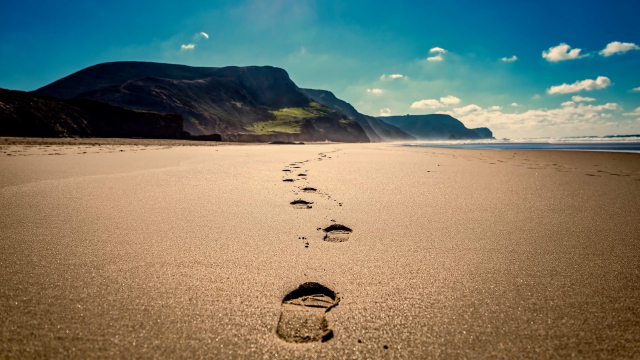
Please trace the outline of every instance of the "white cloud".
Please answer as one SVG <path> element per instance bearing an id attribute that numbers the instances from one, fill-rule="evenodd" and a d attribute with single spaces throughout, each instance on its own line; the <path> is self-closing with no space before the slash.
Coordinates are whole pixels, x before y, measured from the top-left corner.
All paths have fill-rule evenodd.
<path id="1" fill-rule="evenodd" d="M 417 109 L 433 109 L 441 107 L 445 107 L 446 106 L 439 101 L 435 99 L 425 99 L 423 100 L 417 101 L 413 103 L 410 107 L 410 108 Z"/>
<path id="2" fill-rule="evenodd" d="M 544 109 L 530 110 L 520 113 L 504 113 L 500 111 L 495 111 L 491 108 L 472 111 L 465 114 L 453 111 L 439 112 L 453 116 L 464 123 L 467 128 L 489 127 L 497 137 L 507 136 L 512 137 L 518 137 L 549 136 L 550 132 L 554 136 L 583 134 L 586 130 L 591 131 L 597 129 L 603 133 L 607 133 L 612 126 L 617 126 L 618 122 L 611 122 L 608 112 L 617 110 L 619 106 L 615 103 L 608 103 L 604 105 L 589 105 L 581 103 L 574 106 L 564 106 L 554 109 Z M 637 124 L 627 121 L 627 125 L 633 126 L 630 131 L 637 129 Z M 640 116 L 640 108 L 635 110 Z"/>
<path id="3" fill-rule="evenodd" d="M 436 53 L 437 55 L 429 57 L 426 60 L 431 62 L 436 61 L 442 61 L 443 59 L 443 54 L 447 53 L 447 50 L 444 49 L 439 47 L 434 47 L 429 50 L 429 53 Z"/>
<path id="4" fill-rule="evenodd" d="M 391 114 L 391 110 L 388 108 L 382 108 L 384 109 L 380 109 L 380 113 L 379 116 L 390 116 Z"/>
<path id="5" fill-rule="evenodd" d="M 433 99 L 428 99 L 422 100 L 412 103 L 411 108 L 416 109 L 434 109 L 444 107 L 451 105 L 460 103 L 461 99 L 451 95 L 447 95 L 449 96 L 439 98 L 441 100 Z"/>
<path id="6" fill-rule="evenodd" d="M 589 102 L 596 101 L 596 99 L 591 97 L 584 97 L 577 95 L 573 96 L 572 97 L 572 101 L 575 102 Z"/>
<path id="7" fill-rule="evenodd" d="M 459 108 L 454 108 L 453 111 L 456 115 L 472 113 L 473 112 L 480 111 L 483 109 L 479 106 L 474 104 L 472 104 Z"/>
<path id="8" fill-rule="evenodd" d="M 584 90 L 588 91 L 598 89 L 603 89 L 611 85 L 611 81 L 608 77 L 598 76 L 596 80 L 588 79 L 581 81 L 577 81 L 573 84 L 569 84 L 563 83 L 562 85 L 554 86 L 546 90 L 548 94 L 561 94 L 578 92 Z"/>
<path id="9" fill-rule="evenodd" d="M 631 89 L 630 92 L 640 92 L 640 87 L 636 87 L 636 88 Z"/>
<path id="10" fill-rule="evenodd" d="M 372 89 L 367 89 L 368 94 L 369 93 L 378 94 L 382 94 L 383 92 L 383 90 L 378 88 L 374 88 Z"/>
<path id="11" fill-rule="evenodd" d="M 195 48 L 195 44 L 190 44 L 186 45 L 181 45 L 181 50 L 193 50 Z"/>
<path id="12" fill-rule="evenodd" d="M 567 101 L 565 102 L 564 102 L 560 105 L 563 107 L 571 106 L 575 106 L 576 104 L 575 102 L 571 101 Z"/>
<path id="13" fill-rule="evenodd" d="M 203 37 L 206 39 L 209 39 L 209 35 L 208 34 L 204 32 L 200 32 L 195 35 L 196 38 Z"/>
<path id="14" fill-rule="evenodd" d="M 622 115 L 627 116 L 640 116 L 640 107 L 636 108 L 633 112 L 625 113 Z"/>
<path id="15" fill-rule="evenodd" d="M 623 43 L 615 41 L 608 44 L 604 49 L 599 52 L 599 54 L 606 57 L 619 53 L 625 53 L 630 50 L 640 50 L 640 47 L 633 43 Z"/>
<path id="16" fill-rule="evenodd" d="M 501 110 L 503 108 L 500 106 L 492 106 L 488 108 L 488 110 L 495 111 Z"/>
<path id="17" fill-rule="evenodd" d="M 556 47 L 552 47 L 547 51 L 543 51 L 542 56 L 545 59 L 550 62 L 556 62 L 581 58 L 588 56 L 588 54 L 580 55 L 581 49 L 576 48 L 572 49 L 568 44 L 562 43 Z"/>
<path id="18" fill-rule="evenodd" d="M 511 104 L 512 107 L 516 107 L 520 106 L 520 105 L 514 102 L 514 103 Z"/>
<path id="19" fill-rule="evenodd" d="M 536 94 L 531 98 L 536 100 L 541 98 L 542 97 L 538 94 Z"/>
<path id="20" fill-rule="evenodd" d="M 393 74 L 387 75 L 383 74 L 380 78 L 382 80 L 388 79 L 387 78 L 391 80 L 405 77 L 401 74 Z"/>
<path id="21" fill-rule="evenodd" d="M 442 104 L 449 105 L 456 104 L 460 103 L 461 100 L 455 96 L 449 95 L 450 96 L 442 97 L 441 96 L 440 101 Z"/>
<path id="22" fill-rule="evenodd" d="M 506 57 L 501 58 L 500 60 L 504 62 L 516 62 L 514 61 L 518 60 L 517 56 L 513 55 L 513 56 L 508 58 Z"/>

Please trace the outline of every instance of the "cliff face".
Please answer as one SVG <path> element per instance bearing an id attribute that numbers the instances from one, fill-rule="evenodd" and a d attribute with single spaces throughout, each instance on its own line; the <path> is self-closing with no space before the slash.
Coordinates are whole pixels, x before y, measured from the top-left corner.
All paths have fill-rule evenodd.
<path id="1" fill-rule="evenodd" d="M 223 138 L 234 139 L 257 138 L 267 141 L 284 136 L 303 139 L 309 136 L 304 125 L 319 123 L 315 128 L 323 127 L 330 131 L 323 136 L 315 134 L 319 141 L 338 139 L 348 142 L 369 142 L 368 137 L 360 125 L 344 121 L 346 117 L 326 107 L 314 103 L 289 77 L 283 69 L 266 66 L 210 68 L 167 64 L 136 62 L 115 62 L 96 65 L 80 71 L 39 89 L 34 93 L 69 99 L 91 99 L 130 109 L 178 114 L 184 118 L 184 130 L 194 135 L 222 134 Z M 331 126 L 320 125 L 331 121 Z"/>
<path id="2" fill-rule="evenodd" d="M 148 112 L 130 110 L 91 100 L 64 100 L 17 91 L 0 89 L 0 136 L 50 137 L 69 137 L 73 136 L 94 137 L 135 137 L 179 139 L 182 134 L 183 120 L 179 115 Z"/>
<path id="3" fill-rule="evenodd" d="M 415 136 L 417 139 L 430 139 L 437 140 L 454 138 L 457 139 L 480 139 L 493 138 L 492 132 L 487 128 L 468 129 L 462 122 L 446 114 L 431 114 L 427 115 L 417 115 L 391 116 L 382 118 L 387 122 L 397 126 L 404 131 Z"/>
<path id="4" fill-rule="evenodd" d="M 361 125 L 371 140 L 375 142 L 388 141 L 416 140 L 414 137 L 404 132 L 397 127 L 389 124 L 379 119 L 359 113 L 352 105 L 336 97 L 332 92 L 324 90 L 306 89 L 302 89 L 305 93 L 315 101 L 347 116 Z"/>

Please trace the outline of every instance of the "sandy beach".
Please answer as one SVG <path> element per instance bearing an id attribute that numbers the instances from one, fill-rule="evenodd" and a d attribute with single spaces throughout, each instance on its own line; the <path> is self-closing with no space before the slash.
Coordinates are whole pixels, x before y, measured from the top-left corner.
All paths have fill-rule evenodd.
<path id="1" fill-rule="evenodd" d="M 133 142 L 129 144 L 67 144 L 2 144 L 0 159 L 0 358 L 639 358 L 640 347 L 640 154 L 593 152 L 465 150 L 403 147 L 396 144 L 347 144 L 176 146 L 172 143 Z M 294 324 L 304 313 L 291 313 L 310 306 L 310 320 L 323 323 L 324 342 L 295 343 Z M 287 295 L 309 281 L 331 290 L 310 300 Z M 322 230 L 340 224 L 352 230 L 332 235 Z M 304 199 L 304 206 L 290 204 Z"/>

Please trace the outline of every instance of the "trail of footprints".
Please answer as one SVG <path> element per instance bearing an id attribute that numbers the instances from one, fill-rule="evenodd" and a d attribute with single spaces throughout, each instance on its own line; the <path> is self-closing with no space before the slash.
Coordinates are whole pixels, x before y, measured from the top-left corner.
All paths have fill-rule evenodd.
<path id="1" fill-rule="evenodd" d="M 282 301 L 281 310 L 276 332 L 279 337 L 285 341 L 293 343 L 323 342 L 329 340 L 333 337 L 333 333 L 325 317 L 326 312 L 338 305 L 340 298 L 334 291 L 316 282 L 306 282 L 285 296 Z M 324 234 L 323 241 L 335 243 L 346 242 L 353 230 L 345 225 L 338 224 L 335 220 L 331 220 L 332 224 L 323 228 L 318 226 L 317 231 L 323 230 Z M 309 160 L 288 164 L 283 171 L 286 177 L 281 181 L 291 183 L 302 180 L 307 180 L 308 172 L 302 168 Z M 330 201 L 332 200 L 339 206 L 343 206 L 329 195 L 311 186 L 299 186 L 293 191 L 296 195 L 307 194 L 318 194 Z M 313 208 L 313 202 L 298 197 L 289 204 L 296 209 L 307 210 Z M 320 153 L 314 161 L 325 161 L 332 158 L 326 153 Z M 309 248 L 309 240 L 305 237 L 299 237 L 304 243 L 305 248 Z"/>

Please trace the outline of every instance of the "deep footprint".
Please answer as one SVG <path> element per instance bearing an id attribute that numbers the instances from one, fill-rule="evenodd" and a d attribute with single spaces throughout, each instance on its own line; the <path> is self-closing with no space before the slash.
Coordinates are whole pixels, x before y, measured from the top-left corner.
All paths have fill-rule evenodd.
<path id="1" fill-rule="evenodd" d="M 298 199 L 299 200 L 295 200 L 290 203 L 294 208 L 299 209 L 310 209 L 312 208 L 311 204 L 313 204 L 313 202 L 309 202 L 304 200 Z"/>
<path id="2" fill-rule="evenodd" d="M 295 180 L 293 179 L 285 179 L 281 181 L 285 182 L 292 182 Z"/>
<path id="3" fill-rule="evenodd" d="M 313 193 L 317 192 L 317 189 L 310 187 L 306 187 L 301 190 L 304 192 L 309 193 Z"/>
<path id="4" fill-rule="evenodd" d="M 324 314 L 339 303 L 339 298 L 336 293 L 321 284 L 313 282 L 308 282 L 303 284 L 295 290 L 285 296 L 282 302 L 281 313 L 277 328 L 277 333 L 279 337 L 288 342 L 299 343 L 306 343 L 310 342 L 327 341 L 333 337 L 333 332 L 329 326 Z"/>
<path id="5" fill-rule="evenodd" d="M 353 230 L 343 225 L 339 224 L 333 224 L 327 227 L 322 230 L 326 233 L 323 240 L 330 242 L 344 242 L 348 241 L 349 237 Z"/>

